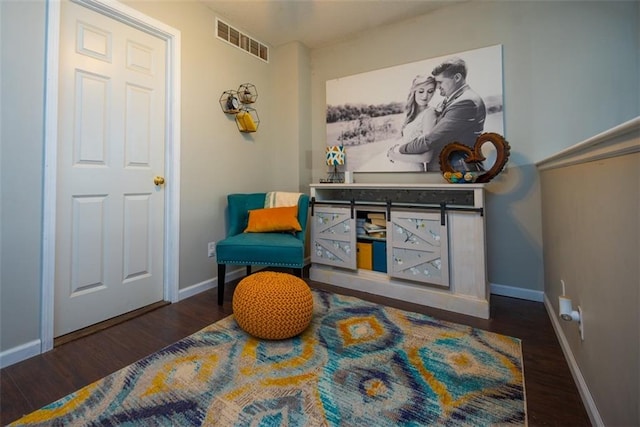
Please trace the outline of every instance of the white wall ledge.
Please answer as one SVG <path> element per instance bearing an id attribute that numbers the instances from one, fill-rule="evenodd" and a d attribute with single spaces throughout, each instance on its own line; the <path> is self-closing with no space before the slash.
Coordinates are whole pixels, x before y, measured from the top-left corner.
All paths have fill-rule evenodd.
<path id="1" fill-rule="evenodd" d="M 551 169 L 620 156 L 637 152 L 640 152 L 640 116 L 635 118 L 572 146 L 536 163 L 537 169 L 542 170 Z"/>

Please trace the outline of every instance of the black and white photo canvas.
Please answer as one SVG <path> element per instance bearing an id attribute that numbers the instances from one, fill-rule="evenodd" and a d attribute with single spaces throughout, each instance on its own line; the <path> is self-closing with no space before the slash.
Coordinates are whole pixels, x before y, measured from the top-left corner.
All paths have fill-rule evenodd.
<path id="1" fill-rule="evenodd" d="M 346 153 L 346 170 L 354 172 L 440 172 L 438 156 L 443 146 L 452 138 L 472 147 L 475 140 L 462 133 L 470 121 L 474 123 L 476 133 L 494 132 L 504 136 L 503 101 L 502 45 L 495 45 L 368 72 L 326 81 L 327 114 L 326 119 L 327 146 L 344 145 Z M 448 92 L 446 79 L 434 78 L 432 71 L 438 71 L 442 77 L 449 73 L 436 69 L 444 63 L 465 67 L 466 75 L 459 84 L 459 88 Z M 453 107 L 462 105 L 464 97 L 477 99 L 473 108 L 475 115 L 453 122 Z M 492 153 L 487 151 L 485 164 L 490 164 Z M 458 133 L 450 133 L 452 128 L 458 129 Z M 461 91 L 467 91 L 460 97 Z M 441 141 L 433 142 L 440 137 Z"/>

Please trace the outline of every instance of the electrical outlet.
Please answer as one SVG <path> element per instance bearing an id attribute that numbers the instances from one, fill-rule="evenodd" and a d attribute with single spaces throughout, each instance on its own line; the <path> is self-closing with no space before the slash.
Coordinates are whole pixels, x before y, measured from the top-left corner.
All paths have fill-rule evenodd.
<path id="1" fill-rule="evenodd" d="M 578 310 L 580 318 L 579 325 L 579 330 L 580 336 L 582 341 L 584 341 L 584 315 L 581 306 L 578 306 Z"/>
<path id="2" fill-rule="evenodd" d="M 216 242 L 209 242 L 208 245 L 208 257 L 211 258 L 215 257 L 216 255 Z"/>

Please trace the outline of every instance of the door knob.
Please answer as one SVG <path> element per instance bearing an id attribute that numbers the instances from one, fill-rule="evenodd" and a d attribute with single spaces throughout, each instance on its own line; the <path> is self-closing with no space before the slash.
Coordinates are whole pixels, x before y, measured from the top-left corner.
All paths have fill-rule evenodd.
<path id="1" fill-rule="evenodd" d="M 165 181 L 164 177 L 160 176 L 155 176 L 154 179 L 154 184 L 157 185 L 161 185 L 165 183 Z"/>

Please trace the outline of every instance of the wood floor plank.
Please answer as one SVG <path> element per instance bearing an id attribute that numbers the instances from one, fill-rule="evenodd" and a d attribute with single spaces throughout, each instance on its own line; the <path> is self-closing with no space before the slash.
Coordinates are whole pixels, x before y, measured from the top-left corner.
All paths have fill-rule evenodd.
<path id="1" fill-rule="evenodd" d="M 14 417 L 13 414 L 25 414 L 33 411 L 35 408 L 30 405 L 26 398 L 22 393 L 20 389 L 6 372 L 3 369 L 0 373 L 0 425 L 4 425 L 7 423 L 12 421 Z M 11 397 L 5 399 L 4 396 Z"/>
<path id="2" fill-rule="evenodd" d="M 224 306 L 217 306 L 217 290 L 209 290 L 174 304 L 159 308 L 143 315 L 60 346 L 51 351 L 3 369 L 0 373 L 0 423 L 4 425 L 20 417 L 171 344 L 231 314 L 231 303 L 234 286 L 227 283 Z M 530 426 L 589 426 L 590 422 L 543 304 L 511 298 L 491 296 L 491 318 L 486 320 L 328 285 L 307 280 L 312 287 L 359 297 L 374 302 L 432 316 L 440 319 L 519 338 L 522 342 L 528 420 Z"/>

